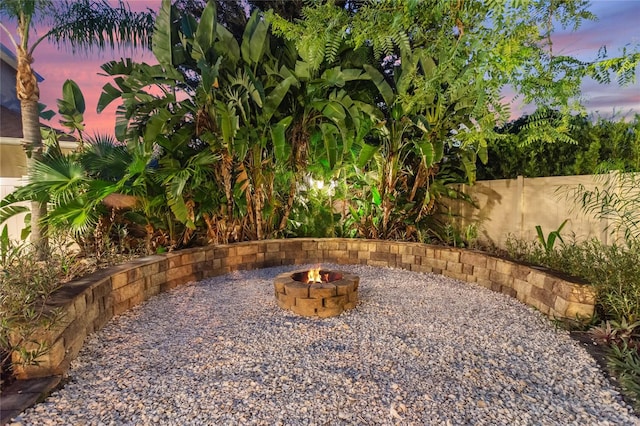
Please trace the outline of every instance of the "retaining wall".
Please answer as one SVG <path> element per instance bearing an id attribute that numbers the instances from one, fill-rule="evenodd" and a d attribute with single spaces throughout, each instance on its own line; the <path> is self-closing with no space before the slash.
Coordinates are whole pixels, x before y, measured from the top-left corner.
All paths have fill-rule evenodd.
<path id="1" fill-rule="evenodd" d="M 185 283 L 240 270 L 255 269 L 274 266 L 313 263 L 357 264 L 399 268 L 418 272 L 435 273 L 477 284 L 508 295 L 536 308 L 551 317 L 571 318 L 592 316 L 594 311 L 594 293 L 590 287 L 570 282 L 548 274 L 543 270 L 522 265 L 474 251 L 415 243 L 388 241 L 343 239 L 283 239 L 251 242 L 203 247 L 137 259 L 129 263 L 109 268 L 63 286 L 52 298 L 51 305 L 62 308 L 66 314 L 59 326 L 45 335 L 45 339 L 51 346 L 51 352 L 39 359 L 39 365 L 16 367 L 16 375 L 22 379 L 63 374 L 67 371 L 69 364 L 77 355 L 88 335 L 102 328 L 110 319 L 155 295 Z"/>

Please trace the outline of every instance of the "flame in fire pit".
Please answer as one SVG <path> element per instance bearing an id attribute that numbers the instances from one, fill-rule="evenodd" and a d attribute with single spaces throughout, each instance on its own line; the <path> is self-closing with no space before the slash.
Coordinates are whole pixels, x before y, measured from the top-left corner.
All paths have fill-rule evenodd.
<path id="1" fill-rule="evenodd" d="M 307 274 L 307 283 L 320 283 L 322 282 L 322 278 L 320 272 L 320 268 L 315 268 L 317 269 L 310 269 Z"/>

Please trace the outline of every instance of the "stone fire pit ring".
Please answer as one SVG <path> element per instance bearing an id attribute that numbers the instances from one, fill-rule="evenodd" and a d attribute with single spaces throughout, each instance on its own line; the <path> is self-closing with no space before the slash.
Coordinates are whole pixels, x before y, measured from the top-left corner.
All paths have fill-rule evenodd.
<path id="1" fill-rule="evenodd" d="M 352 309 L 357 305 L 358 297 L 359 276 L 341 271 L 320 270 L 320 275 L 327 278 L 327 282 L 306 283 L 308 270 L 301 270 L 288 272 L 278 275 L 274 281 L 275 296 L 278 304 L 282 309 L 288 310 L 302 316 L 311 317 L 315 316 L 323 318 L 340 315 L 345 310 Z"/>

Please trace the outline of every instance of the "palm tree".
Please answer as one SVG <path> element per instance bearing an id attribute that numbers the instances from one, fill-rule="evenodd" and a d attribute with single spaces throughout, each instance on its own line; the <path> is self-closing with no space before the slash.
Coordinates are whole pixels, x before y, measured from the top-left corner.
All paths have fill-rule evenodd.
<path id="1" fill-rule="evenodd" d="M 43 146 L 40 132 L 39 111 L 39 90 L 35 74 L 31 66 L 35 49 L 45 38 L 60 44 L 65 43 L 76 49 L 88 50 L 94 47 L 100 49 L 131 45 L 145 47 L 149 45 L 155 16 L 150 12 L 135 13 L 121 0 L 116 7 L 112 7 L 107 0 L 84 0 L 56 2 L 49 0 L 3 0 L 0 4 L 0 15 L 17 22 L 17 31 L 15 37 L 4 24 L 0 22 L 0 28 L 6 32 L 15 50 L 17 59 L 16 92 L 21 105 L 24 147 L 27 155 L 29 167 L 42 158 Z M 32 201 L 31 210 L 31 239 L 39 258 L 43 258 L 47 250 L 46 228 L 40 226 L 40 220 L 46 213 L 47 203 L 42 201 Z M 30 37 L 36 20 L 41 20 L 49 30 L 43 35 L 31 42 Z"/>

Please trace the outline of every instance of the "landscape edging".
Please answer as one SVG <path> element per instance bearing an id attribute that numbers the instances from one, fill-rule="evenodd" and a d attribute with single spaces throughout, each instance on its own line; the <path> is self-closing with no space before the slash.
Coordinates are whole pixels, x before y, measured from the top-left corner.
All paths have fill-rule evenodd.
<path id="1" fill-rule="evenodd" d="M 511 296 L 553 318 L 591 317 L 594 313 L 595 295 L 592 287 L 558 278 L 540 269 L 498 258 L 478 251 L 408 242 L 375 240 L 298 238 L 294 239 L 266 240 L 200 247 L 136 259 L 130 262 L 103 270 L 66 284 L 53 295 L 50 305 L 63 309 L 65 316 L 55 330 L 44 333 L 44 339 L 50 346 L 50 351 L 39 359 L 39 365 L 15 365 L 16 378 L 23 379 L 65 374 L 71 362 L 78 354 L 87 336 L 101 329 L 111 318 L 160 293 L 187 283 L 225 274 L 237 270 L 246 270 L 285 265 L 318 263 L 358 264 L 380 267 L 391 267 L 426 273 L 435 273 L 479 285 Z M 18 354 L 14 353 L 14 361 L 19 361 Z"/>

